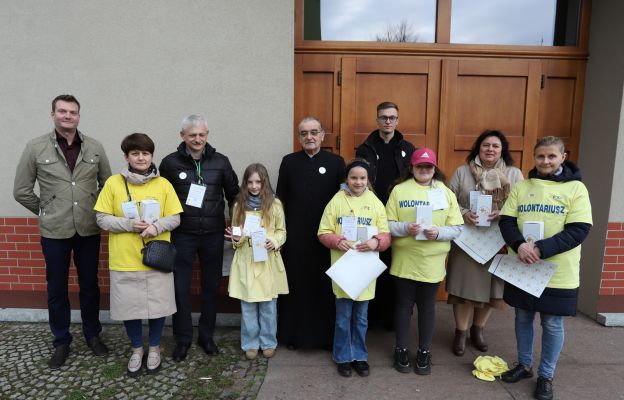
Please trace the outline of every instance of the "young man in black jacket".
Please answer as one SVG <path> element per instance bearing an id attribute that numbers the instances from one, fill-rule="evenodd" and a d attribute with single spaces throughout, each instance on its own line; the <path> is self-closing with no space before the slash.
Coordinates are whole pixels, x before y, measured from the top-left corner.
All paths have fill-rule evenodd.
<path id="1" fill-rule="evenodd" d="M 217 152 L 207 141 L 209 131 L 204 117 L 200 115 L 191 115 L 183 119 L 180 134 L 183 141 L 178 147 L 177 151 L 166 156 L 162 161 L 159 169 L 162 176 L 171 182 L 183 206 L 184 211 L 181 215 L 181 224 L 172 234 L 172 242 L 178 251 L 174 272 L 175 292 L 177 312 L 173 316 L 173 332 L 176 342 L 172 357 L 176 363 L 185 359 L 193 337 L 193 331 L 191 315 L 191 294 L 192 266 L 197 254 L 199 258 L 201 274 L 201 313 L 198 332 L 198 344 L 209 355 L 218 354 L 218 348 L 213 339 L 216 318 L 218 291 L 222 270 L 225 222 L 225 196 L 230 210 L 239 190 L 238 179 L 227 157 Z"/>

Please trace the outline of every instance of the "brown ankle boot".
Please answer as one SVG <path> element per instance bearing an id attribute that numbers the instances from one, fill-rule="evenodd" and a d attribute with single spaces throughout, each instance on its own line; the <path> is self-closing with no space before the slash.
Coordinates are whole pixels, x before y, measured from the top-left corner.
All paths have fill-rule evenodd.
<path id="1" fill-rule="evenodd" d="M 483 327 L 479 327 L 475 325 L 473 325 L 470 330 L 470 335 L 471 341 L 474 346 L 475 347 L 482 352 L 486 352 L 488 349 L 488 345 L 484 337 L 483 331 Z"/>
<path id="2" fill-rule="evenodd" d="M 462 356 L 465 352 L 465 346 L 467 337 L 467 333 L 466 330 L 460 330 L 456 329 L 455 332 L 455 337 L 453 342 L 452 349 L 453 353 L 457 356 Z"/>

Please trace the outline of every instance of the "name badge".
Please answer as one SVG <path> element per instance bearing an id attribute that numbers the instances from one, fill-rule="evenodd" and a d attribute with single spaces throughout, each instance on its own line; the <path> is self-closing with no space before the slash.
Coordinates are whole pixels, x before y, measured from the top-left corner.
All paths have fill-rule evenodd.
<path id="1" fill-rule="evenodd" d="M 206 189 L 206 186 L 192 183 L 190 187 L 185 204 L 194 207 L 201 208 Z"/>
<path id="2" fill-rule="evenodd" d="M 341 234 L 349 241 L 357 241 L 357 218 L 354 216 L 345 216 L 341 218 L 342 222 L 342 227 Z"/>
<path id="3" fill-rule="evenodd" d="M 122 203 L 122 211 L 125 218 L 132 219 L 139 219 L 139 213 L 136 201 L 132 200 L 133 201 L 127 201 Z"/>
<path id="4" fill-rule="evenodd" d="M 431 189 L 428 193 L 429 202 L 433 210 L 438 210 L 447 209 L 449 206 L 447 198 L 444 190 L 440 188 L 435 189 Z"/>

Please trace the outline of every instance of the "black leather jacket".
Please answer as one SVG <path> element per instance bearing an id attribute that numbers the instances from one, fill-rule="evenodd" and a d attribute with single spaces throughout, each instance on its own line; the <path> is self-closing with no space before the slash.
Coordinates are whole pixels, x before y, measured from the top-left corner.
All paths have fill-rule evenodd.
<path id="1" fill-rule="evenodd" d="M 227 157 L 219 153 L 211 146 L 207 144 L 199 162 L 201 174 L 206 190 L 201 208 L 189 206 L 185 203 L 192 183 L 198 183 L 196 164 L 186 149 L 186 145 L 183 141 L 178 147 L 177 151 L 166 156 L 162 161 L 159 168 L 161 176 L 170 181 L 174 188 L 182 204 L 184 211 L 181 215 L 181 225 L 175 230 L 179 232 L 201 234 L 225 231 L 225 218 L 224 214 L 225 206 L 224 195 L 228 202 L 228 207 L 232 208 L 235 198 L 239 191 L 238 179 Z"/>

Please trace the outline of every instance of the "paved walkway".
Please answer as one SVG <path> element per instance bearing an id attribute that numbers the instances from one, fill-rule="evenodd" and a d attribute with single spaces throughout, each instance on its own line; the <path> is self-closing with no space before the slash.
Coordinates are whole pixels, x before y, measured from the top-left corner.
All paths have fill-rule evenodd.
<path id="1" fill-rule="evenodd" d="M 371 373 L 370 377 L 362 378 L 354 374 L 350 379 L 338 376 L 329 351 L 294 351 L 282 350 L 271 360 L 267 375 L 258 395 L 258 400 L 289 399 L 472 399 L 478 400 L 531 399 L 535 384 L 535 378 L 509 384 L 500 381 L 490 382 L 480 381 L 472 376 L 472 363 L 477 356 L 482 354 L 469 345 L 463 358 L 452 355 L 450 348 L 454 333 L 454 323 L 451 306 L 439 302 L 436 312 L 436 329 L 432 349 L 433 361 L 432 374 L 428 376 L 419 376 L 413 373 L 403 375 L 392 368 L 392 354 L 394 343 L 394 334 L 377 330 L 369 331 L 368 339 Z M 564 348 L 559 361 L 554 382 L 555 399 L 624 399 L 624 328 L 605 327 L 584 316 L 566 319 L 566 336 Z M 515 341 L 513 323 L 513 309 L 493 313 L 485 334 L 491 347 L 487 355 L 499 355 L 511 365 L 515 361 Z M 417 350 L 416 324 L 412 324 L 412 334 L 410 340 L 410 350 Z M 539 336 L 536 345 L 539 350 Z"/>
<path id="2" fill-rule="evenodd" d="M 172 343 L 171 328 L 166 326 L 163 341 L 165 355 L 162 371 L 157 375 L 126 378 L 125 371 L 129 349 L 127 337 L 121 325 L 105 325 L 103 335 L 112 353 L 101 359 L 94 357 L 81 338 L 80 325 L 72 325 L 72 332 L 75 338 L 70 356 L 65 366 L 57 371 L 50 371 L 46 363 L 51 353 L 49 328 L 46 323 L 22 323 L 0 322 L 0 399 L 225 399 L 289 400 L 294 399 L 473 399 L 478 400 L 531 399 L 536 378 L 513 384 L 480 381 L 471 375 L 472 362 L 480 353 L 468 345 L 464 357 L 455 357 L 450 350 L 454 327 L 451 307 L 441 303 L 437 304 L 436 330 L 433 345 L 433 370 L 430 376 L 397 373 L 392 367 L 393 333 L 375 329 L 368 334 L 371 374 L 367 379 L 358 377 L 344 378 L 337 374 L 329 351 L 290 351 L 280 347 L 275 357 L 269 361 L 260 357 L 252 362 L 245 360 L 239 348 L 239 328 L 218 327 L 216 339 L 223 353 L 217 357 L 206 356 L 196 345 L 192 346 L 188 359 L 182 363 L 173 363 L 170 358 Z M 624 399 L 624 328 L 605 327 L 584 316 L 566 319 L 566 341 L 559 363 L 554 383 L 555 399 Z M 513 330 L 513 309 L 493 313 L 485 334 L 490 345 L 489 355 L 499 355 L 511 365 L 515 360 L 515 342 Z M 416 350 L 417 334 L 413 323 L 410 350 Z"/>

